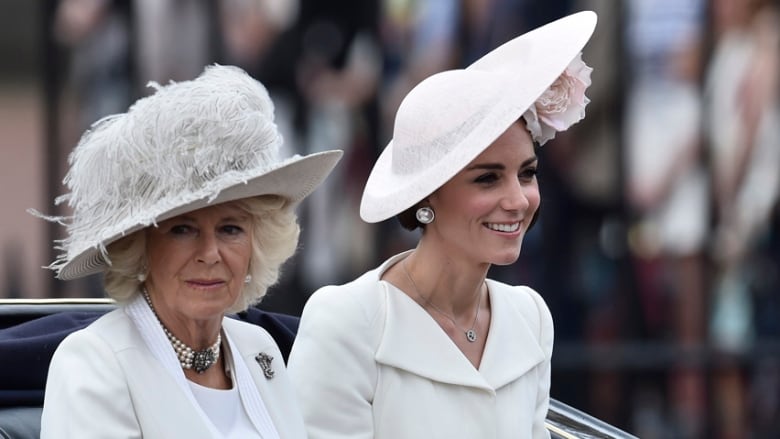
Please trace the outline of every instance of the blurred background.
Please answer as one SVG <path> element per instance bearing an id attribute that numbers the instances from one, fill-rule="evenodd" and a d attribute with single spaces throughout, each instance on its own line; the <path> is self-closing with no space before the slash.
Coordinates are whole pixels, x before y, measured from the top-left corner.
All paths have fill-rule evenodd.
<path id="1" fill-rule="evenodd" d="M 51 242 L 61 237 L 62 229 L 25 213 L 29 207 L 47 214 L 68 214 L 54 199 L 66 191 L 62 184 L 69 154 L 83 131 L 101 116 L 126 111 L 132 101 L 151 92 L 146 82 L 191 79 L 213 62 L 241 66 L 270 89 L 289 153 L 308 153 L 331 148 L 345 149 L 345 157 L 327 183 L 301 206 L 302 241 L 299 253 L 261 307 L 296 314 L 318 286 L 347 281 L 416 241 L 391 220 L 377 225 L 363 225 L 358 216 L 359 198 L 372 163 L 391 137 L 393 115 L 403 95 L 425 76 L 444 69 L 462 67 L 512 37 L 574 11 L 589 9 L 599 13 L 599 24 L 582 57 L 595 68 L 586 119 L 540 149 L 541 220 L 527 236 L 519 262 L 509 267 L 494 267 L 490 276 L 511 283 L 532 285 L 547 299 L 556 323 L 552 396 L 643 438 L 777 438 L 780 431 L 780 213 L 778 206 L 780 155 L 780 0 L 1 0 L 0 11 L 0 297 L 101 297 L 99 277 L 63 283 L 41 268 L 56 257 Z"/>

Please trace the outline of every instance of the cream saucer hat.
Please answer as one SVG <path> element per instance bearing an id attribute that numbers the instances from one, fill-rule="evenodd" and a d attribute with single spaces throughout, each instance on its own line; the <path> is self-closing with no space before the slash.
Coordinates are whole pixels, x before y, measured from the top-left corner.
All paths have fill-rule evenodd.
<path id="1" fill-rule="evenodd" d="M 73 279 L 102 271 L 108 264 L 106 246 L 124 236 L 164 220 L 211 205 L 239 199 L 267 194 L 279 195 L 287 199 L 289 208 L 293 208 L 322 182 L 340 159 L 343 151 L 335 150 L 283 159 L 278 155 L 282 140 L 274 121 L 274 106 L 264 86 L 235 66 L 209 66 L 197 79 L 161 86 L 153 84 L 157 90 L 153 95 L 139 100 L 125 113 L 102 119 L 84 134 L 69 159 L 71 167 L 64 181 L 71 192 L 58 198 L 56 204 L 67 202 L 73 212 L 72 216 L 63 218 L 43 217 L 66 225 L 68 236 L 56 247 L 64 252 L 50 266 L 60 279 Z"/>
<path id="2" fill-rule="evenodd" d="M 535 107 L 546 92 L 579 56 L 582 49 L 594 31 L 597 19 L 595 12 L 585 11 L 562 18 L 517 37 L 497 48 L 464 69 L 444 71 L 430 76 L 413 88 L 403 100 L 396 114 L 393 137 L 374 165 L 363 192 L 360 209 L 361 218 L 368 223 L 383 221 L 406 210 L 438 189 L 481 153 L 513 123 L 523 116 L 535 124 L 527 123 L 536 141 L 542 143 L 551 137 L 545 131 L 559 131 L 569 126 L 547 125 L 539 128 Z M 590 69 L 582 64 L 586 79 L 581 90 L 585 105 L 584 88 L 590 85 Z M 583 106 L 572 122 L 576 122 L 585 115 Z"/>

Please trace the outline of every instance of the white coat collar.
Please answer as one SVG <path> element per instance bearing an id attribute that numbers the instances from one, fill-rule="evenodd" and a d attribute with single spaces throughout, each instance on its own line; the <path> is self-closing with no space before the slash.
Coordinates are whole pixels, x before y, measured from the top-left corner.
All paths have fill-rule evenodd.
<path id="1" fill-rule="evenodd" d="M 510 294 L 521 294 L 500 283 L 488 279 L 487 283 L 491 302 L 491 321 L 488 337 L 479 370 L 474 367 L 429 314 L 407 295 L 385 281 L 380 283 L 386 302 L 386 321 L 375 358 L 377 362 L 405 370 L 432 380 L 452 384 L 480 388 L 493 391 L 515 380 L 544 360 L 544 354 L 539 344 L 538 331 L 534 332 L 529 326 L 524 315 L 511 298 Z M 405 257 L 409 251 L 391 258 L 374 271 L 377 283 L 388 268 Z"/>
<path id="2" fill-rule="evenodd" d="M 125 307 L 125 311 L 138 329 L 144 341 L 157 359 L 163 366 L 191 404 L 193 409 L 199 414 L 203 424 L 208 430 L 211 437 L 221 437 L 222 435 L 210 421 L 197 402 L 186 380 L 185 376 L 173 349 L 155 315 L 141 295 L 139 295 Z M 272 431 L 271 439 L 279 438 L 277 432 L 250 373 L 228 331 L 223 331 L 229 346 L 239 393 L 249 418 L 258 430 L 263 432 L 263 437 Z"/>
<path id="3" fill-rule="evenodd" d="M 252 373 L 245 360 L 228 330 L 229 324 L 229 319 L 224 317 L 223 325 L 225 336 L 229 342 L 236 383 L 244 406 L 250 419 L 264 439 L 279 439 L 279 434 L 271 418 L 271 414 L 263 400 L 271 401 L 273 396 L 267 378 L 261 378 Z M 274 419 L 283 425 L 284 419 Z M 255 362 L 253 368 L 260 369 Z M 265 346 L 264 350 L 272 346 Z"/>

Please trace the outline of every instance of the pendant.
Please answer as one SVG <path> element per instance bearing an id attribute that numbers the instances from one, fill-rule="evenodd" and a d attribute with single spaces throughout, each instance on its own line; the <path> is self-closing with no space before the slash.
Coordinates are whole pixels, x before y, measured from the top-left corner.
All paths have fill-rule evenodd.
<path id="1" fill-rule="evenodd" d="M 217 357 L 211 349 L 208 348 L 201 351 L 195 351 L 192 361 L 192 369 L 199 374 L 204 372 L 214 364 L 216 363 Z"/>
<path id="2" fill-rule="evenodd" d="M 475 330 L 473 329 L 469 329 L 465 334 L 469 342 L 475 342 L 477 338 L 477 335 Z"/>

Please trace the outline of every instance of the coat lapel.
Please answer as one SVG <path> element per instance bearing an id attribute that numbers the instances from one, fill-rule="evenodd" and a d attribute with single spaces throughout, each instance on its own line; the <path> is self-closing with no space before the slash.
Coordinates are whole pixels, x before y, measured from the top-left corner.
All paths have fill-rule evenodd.
<path id="1" fill-rule="evenodd" d="M 275 426 L 285 426 L 284 412 L 275 404 L 265 404 L 265 401 L 274 401 L 276 395 L 271 388 L 271 379 L 266 378 L 260 366 L 255 360 L 255 356 L 261 352 L 268 354 L 272 357 L 271 366 L 276 369 L 284 367 L 283 361 L 274 344 L 269 342 L 257 344 L 258 338 L 253 336 L 253 344 L 247 345 L 238 334 L 239 330 L 237 323 L 226 317 L 223 322 L 223 327 L 229 339 L 233 358 L 241 358 L 245 361 L 234 361 L 236 379 L 243 404 L 251 421 L 259 431 L 274 431 L 280 433 Z"/>
<path id="2" fill-rule="evenodd" d="M 385 289 L 385 297 L 387 310 L 385 327 L 375 358 L 377 362 L 408 371 L 431 380 L 457 385 L 474 387 L 491 390 L 490 386 L 429 314 L 408 296 L 387 282 L 380 282 L 381 287 Z"/>
<path id="3" fill-rule="evenodd" d="M 539 332 L 538 328 L 534 331 L 527 317 L 528 311 L 520 309 L 519 301 L 511 295 L 524 294 L 517 289 L 503 284 L 488 280 L 491 304 L 491 322 L 488 337 L 480 366 L 480 371 L 492 388 L 497 389 L 519 378 L 544 360 L 544 353 L 539 343 Z M 520 300 L 534 306 L 532 301 Z"/>
<path id="4" fill-rule="evenodd" d="M 156 395 L 157 406 L 178 414 L 177 419 L 189 419 L 189 421 L 178 426 L 180 434 L 184 437 L 203 437 L 207 434 L 210 438 L 221 436 L 212 423 L 207 421 L 208 417 L 197 402 L 188 384 L 174 352 L 159 323 L 144 299 L 140 295 L 125 307 L 124 311 L 133 322 L 148 349 L 165 371 L 164 375 L 156 372 L 157 381 L 153 394 Z M 146 363 L 138 360 L 132 367 L 140 368 Z M 163 378 L 167 375 L 168 379 Z"/>
<path id="5" fill-rule="evenodd" d="M 491 320 L 489 332 L 479 371 L 474 367 L 428 313 L 404 293 L 387 282 L 380 282 L 380 288 L 384 288 L 387 312 L 385 327 L 375 356 L 376 361 L 439 382 L 472 387 L 493 391 L 517 379 L 544 360 L 544 354 L 538 342 L 538 331 L 533 331 L 523 311 L 510 295 L 523 293 L 497 282 L 488 281 L 491 304 Z"/>

